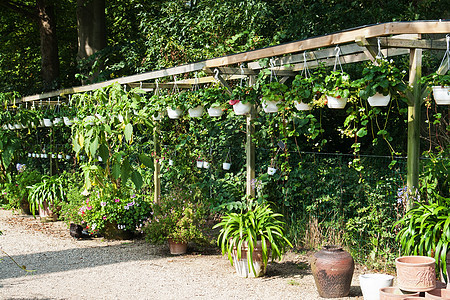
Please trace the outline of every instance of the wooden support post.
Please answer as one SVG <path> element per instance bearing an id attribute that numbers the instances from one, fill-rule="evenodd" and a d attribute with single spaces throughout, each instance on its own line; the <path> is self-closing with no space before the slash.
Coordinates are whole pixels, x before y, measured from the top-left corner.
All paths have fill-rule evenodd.
<path id="1" fill-rule="evenodd" d="M 160 156 L 160 152 L 159 131 L 159 124 L 157 124 L 154 129 L 153 138 L 155 155 L 154 156 L 154 202 L 159 204 L 160 202 L 161 191 L 160 176 L 160 161 L 159 163 Z"/>
<path id="2" fill-rule="evenodd" d="M 247 115 L 246 120 L 246 173 L 247 177 L 246 186 L 246 195 L 251 198 L 255 196 L 255 185 L 254 181 L 255 177 L 255 145 L 253 141 L 254 130 L 254 126 L 253 121 L 255 117 L 256 113 L 256 109 L 254 105 L 252 105 L 251 112 Z M 253 85 L 256 79 L 255 76 L 249 76 L 249 85 Z"/>
<path id="3" fill-rule="evenodd" d="M 419 178 L 419 167 L 420 145 L 420 113 L 421 97 L 422 93 L 419 81 L 421 77 L 422 55 L 422 49 L 410 49 L 410 67 L 409 82 L 413 89 L 412 93 L 409 93 L 408 110 L 408 134 L 407 157 L 407 186 L 409 190 L 413 192 L 418 188 Z M 406 206 L 410 208 L 414 205 L 410 199 Z"/>

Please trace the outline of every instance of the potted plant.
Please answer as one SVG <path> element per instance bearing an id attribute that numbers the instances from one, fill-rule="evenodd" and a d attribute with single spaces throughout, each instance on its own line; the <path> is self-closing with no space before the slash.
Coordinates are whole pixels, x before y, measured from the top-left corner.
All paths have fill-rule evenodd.
<path id="1" fill-rule="evenodd" d="M 192 194 L 185 190 L 180 188 L 175 188 L 166 196 L 161 198 L 161 202 L 153 204 L 153 213 L 151 217 L 144 228 L 147 241 L 157 244 L 163 244 L 168 242 L 172 254 L 185 254 L 187 247 L 187 243 L 191 241 L 204 241 L 204 236 L 201 230 L 204 221 L 205 211 L 202 203 L 192 201 Z"/>
<path id="2" fill-rule="evenodd" d="M 323 89 L 325 94 L 327 98 L 327 107 L 334 109 L 343 109 L 345 106 L 350 95 L 351 86 L 350 79 L 349 75 L 342 71 L 331 71 L 331 74 L 325 77 Z"/>
<path id="3" fill-rule="evenodd" d="M 179 93 L 170 93 L 166 95 L 165 95 L 163 99 L 166 106 L 168 115 L 170 119 L 179 119 L 181 116 L 185 107 L 183 101 L 183 97 L 181 97 Z"/>
<path id="4" fill-rule="evenodd" d="M 423 78 L 423 79 L 431 88 L 433 92 L 433 96 L 435 100 L 437 105 L 450 105 L 450 71 L 445 74 L 441 75 L 436 73 L 433 73 Z"/>
<path id="5" fill-rule="evenodd" d="M 284 98 L 284 94 L 287 92 L 288 88 L 285 84 L 276 81 L 272 81 L 272 82 L 262 85 L 261 89 L 262 93 L 262 104 L 263 110 L 267 113 L 273 113 L 278 112 L 278 106 Z"/>
<path id="6" fill-rule="evenodd" d="M 226 103 L 230 100 L 230 96 L 227 92 L 227 89 L 218 84 L 215 84 L 203 90 L 203 97 L 205 102 L 205 106 L 210 117 L 218 117 L 222 116 Z"/>
<path id="7" fill-rule="evenodd" d="M 203 113 L 205 101 L 203 99 L 201 90 L 196 90 L 194 91 L 186 91 L 180 94 L 181 100 L 183 101 L 185 108 L 189 109 L 188 110 L 188 113 L 191 118 L 200 118 Z"/>
<path id="8" fill-rule="evenodd" d="M 313 98 L 315 94 L 313 90 L 314 85 L 313 82 L 314 81 L 313 77 L 305 77 L 298 73 L 292 83 L 291 89 L 286 93 L 286 105 L 293 103 L 297 110 L 301 111 L 306 110 L 311 110 L 311 103 Z"/>
<path id="9" fill-rule="evenodd" d="M 262 204 L 250 202 L 246 210 L 242 210 L 238 213 L 232 212 L 223 216 L 221 221 L 212 228 L 220 228 L 220 233 L 217 242 L 221 249 L 223 254 L 227 254 L 232 265 L 234 264 L 238 275 L 242 277 L 257 277 L 263 275 L 265 272 L 269 257 L 273 259 L 282 259 L 282 255 L 288 245 L 292 248 L 292 245 L 286 237 L 284 233 L 284 228 L 285 223 L 280 219 L 282 215 L 273 211 L 268 204 Z"/>
<path id="10" fill-rule="evenodd" d="M 240 87 L 242 86 L 237 86 L 232 93 L 231 99 L 229 100 L 229 104 L 233 106 L 233 109 L 236 115 L 244 115 L 248 114 L 251 110 L 251 106 L 256 103 L 258 96 L 258 91 L 252 86 L 248 86 Z"/>
<path id="11" fill-rule="evenodd" d="M 419 202 L 414 202 L 414 207 L 408 211 L 402 219 L 395 223 L 395 226 L 400 225 L 402 228 L 397 235 L 396 239 L 400 242 L 402 253 L 404 255 L 411 255 L 432 256 L 435 258 L 436 268 L 439 272 L 443 282 L 448 282 L 448 270 L 446 260 L 450 244 L 448 237 L 449 224 L 448 217 L 450 214 L 450 198 L 445 198 L 435 194 L 427 203 Z"/>
<path id="12" fill-rule="evenodd" d="M 402 80 L 406 73 L 405 71 L 400 71 L 393 62 L 393 60 L 389 61 L 386 59 L 381 58 L 376 60 L 376 63 L 369 63 L 364 69 L 362 73 L 363 77 L 358 81 L 362 86 L 359 95 L 364 99 L 368 101 L 371 106 L 387 106 L 392 96 L 398 92 L 403 92 L 406 90 L 406 86 Z"/>
<path id="13" fill-rule="evenodd" d="M 38 210 L 40 215 L 41 221 L 57 221 L 57 212 L 62 202 L 65 201 L 65 180 L 63 175 L 59 176 L 53 176 L 43 175 L 41 181 L 31 186 L 27 186 L 30 190 L 28 199 L 30 206 L 30 210 L 34 216 L 34 212 Z"/>

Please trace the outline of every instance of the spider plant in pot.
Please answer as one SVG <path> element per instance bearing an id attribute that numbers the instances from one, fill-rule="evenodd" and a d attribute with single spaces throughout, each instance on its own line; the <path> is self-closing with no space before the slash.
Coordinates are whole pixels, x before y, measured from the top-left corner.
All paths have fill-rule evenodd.
<path id="1" fill-rule="evenodd" d="M 258 96 L 258 91 L 252 86 L 237 86 L 232 93 L 231 99 L 229 100 L 229 104 L 233 106 L 233 109 L 236 115 L 245 115 L 250 113 L 252 105 L 257 103 Z"/>
<path id="2" fill-rule="evenodd" d="M 253 203 L 251 199 L 246 208 L 237 213 L 233 212 L 227 213 L 222 219 L 220 223 L 216 224 L 213 228 L 220 228 L 220 232 L 217 242 L 221 248 L 222 254 L 227 254 L 231 264 L 234 265 L 239 276 L 244 277 L 258 277 L 264 275 L 269 257 L 273 259 L 282 259 L 282 255 L 288 246 L 292 247 L 292 245 L 286 237 L 284 231 L 284 227 L 285 223 L 281 220 L 282 215 L 273 211 L 268 204 Z"/>
<path id="3" fill-rule="evenodd" d="M 403 92 L 407 89 L 403 79 L 406 73 L 395 66 L 393 60 L 388 61 L 387 59 L 381 58 L 378 58 L 375 63 L 369 63 L 364 69 L 362 73 L 364 77 L 357 81 L 364 87 L 360 91 L 359 95 L 372 106 L 387 106 L 392 96 L 399 92 Z"/>
<path id="4" fill-rule="evenodd" d="M 288 88 L 285 84 L 276 81 L 272 81 L 272 82 L 265 84 L 261 86 L 262 96 L 262 105 L 264 112 L 269 113 L 274 113 L 278 112 L 278 106 L 284 98 L 285 93 L 287 92 Z"/>
<path id="5" fill-rule="evenodd" d="M 210 117 L 220 117 L 223 113 L 230 98 L 227 88 L 223 87 L 218 84 L 215 84 L 210 87 L 204 89 L 202 96 L 205 102 L 205 107 Z"/>
<path id="6" fill-rule="evenodd" d="M 351 87 L 350 78 L 348 74 L 342 71 L 331 71 L 331 74 L 325 77 L 323 89 L 325 94 L 327 98 L 327 107 L 334 109 L 344 109 L 351 92 Z"/>

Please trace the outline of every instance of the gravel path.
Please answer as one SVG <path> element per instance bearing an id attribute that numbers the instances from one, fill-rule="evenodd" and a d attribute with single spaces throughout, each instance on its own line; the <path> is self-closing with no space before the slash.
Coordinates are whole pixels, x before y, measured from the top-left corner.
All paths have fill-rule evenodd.
<path id="1" fill-rule="evenodd" d="M 0 210 L 0 230 L 4 232 L 0 239 L 0 247 L 15 259 L 19 264 L 36 271 L 30 273 L 20 270 L 5 254 L 0 253 L 0 289 L 0 299 L 234 299 L 320 299 L 317 292 L 308 262 L 308 257 L 291 252 L 286 254 L 282 262 L 269 263 L 266 277 L 252 279 L 238 278 L 226 257 L 216 254 L 202 254 L 191 249 L 188 255 L 180 256 L 170 256 L 166 247 L 150 245 L 141 240 L 125 241 L 106 241 L 100 238 L 88 240 L 76 240 L 70 237 L 66 226 L 63 222 L 41 223 L 29 216 L 12 215 L 10 211 Z M 356 272 L 354 276 L 350 297 L 339 299 L 362 299 Z"/>

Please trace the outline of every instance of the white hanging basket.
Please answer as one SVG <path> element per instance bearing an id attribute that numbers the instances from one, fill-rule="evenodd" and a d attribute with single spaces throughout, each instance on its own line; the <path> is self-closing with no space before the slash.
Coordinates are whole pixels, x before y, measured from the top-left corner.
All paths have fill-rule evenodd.
<path id="1" fill-rule="evenodd" d="M 203 168 L 205 169 L 209 169 L 210 167 L 210 166 L 209 162 L 205 161 L 203 161 Z"/>
<path id="2" fill-rule="evenodd" d="M 381 107 L 386 106 L 388 105 L 391 98 L 391 95 L 389 94 L 385 96 L 379 93 L 376 93 L 376 94 L 368 98 L 368 102 L 370 106 L 375 107 Z"/>
<path id="3" fill-rule="evenodd" d="M 95 116 L 86 116 L 84 120 L 86 122 L 90 125 L 92 126 L 95 125 L 94 119 L 95 121 Z"/>
<path id="4" fill-rule="evenodd" d="M 3 131 L 4 130 L 8 130 L 8 126 L 9 125 L 5 124 L 3 125 L 2 126 Z"/>
<path id="5" fill-rule="evenodd" d="M 233 105 L 233 109 L 236 115 L 244 115 L 248 114 L 251 110 L 251 105 L 252 104 L 248 103 L 243 104 L 240 100 L 239 102 Z"/>
<path id="6" fill-rule="evenodd" d="M 169 166 L 173 166 L 173 160 L 171 159 L 170 158 L 168 162 Z"/>
<path id="7" fill-rule="evenodd" d="M 44 120 L 42 119 L 40 120 L 39 121 L 39 127 L 45 127 Z"/>
<path id="8" fill-rule="evenodd" d="M 180 108 L 176 108 L 175 110 L 170 108 L 169 106 L 167 109 L 168 117 L 171 119 L 179 119 L 182 115 L 182 110 Z"/>
<path id="9" fill-rule="evenodd" d="M 15 130 L 15 126 L 11 124 L 9 124 L 7 125 L 9 130 Z"/>
<path id="10" fill-rule="evenodd" d="M 265 113 L 274 113 L 278 112 L 278 107 L 277 105 L 282 102 L 280 101 L 275 101 L 263 100 L 262 105 L 263 109 Z"/>
<path id="11" fill-rule="evenodd" d="M 327 96 L 327 104 L 328 108 L 333 109 L 341 109 L 345 108 L 348 98 L 336 98 L 331 96 Z"/>
<path id="12" fill-rule="evenodd" d="M 58 159 L 62 159 L 63 157 L 63 155 L 59 154 L 57 156 Z"/>
<path id="13" fill-rule="evenodd" d="M 49 156 L 47 154 L 43 153 L 39 156 L 42 158 L 46 158 Z"/>
<path id="14" fill-rule="evenodd" d="M 154 114 L 152 117 L 154 121 L 159 121 L 161 120 L 163 116 L 162 112 L 158 112 L 156 116 Z"/>
<path id="15" fill-rule="evenodd" d="M 203 107 L 204 106 L 200 105 L 195 108 L 191 109 L 188 110 L 189 116 L 192 118 L 198 118 L 202 116 L 203 112 Z"/>
<path id="16" fill-rule="evenodd" d="M 43 120 L 45 128 L 46 127 L 52 127 L 53 125 L 53 123 L 51 119 L 44 118 Z"/>
<path id="17" fill-rule="evenodd" d="M 53 125 L 58 126 L 63 124 L 62 121 L 62 119 L 58 117 L 56 118 L 54 118 L 53 121 Z"/>
<path id="18" fill-rule="evenodd" d="M 200 160 L 197 160 L 196 163 L 197 168 L 203 168 L 203 164 L 204 162 Z"/>
<path id="19" fill-rule="evenodd" d="M 294 101 L 294 105 L 297 110 L 302 111 L 306 111 L 311 110 L 311 108 L 310 104 L 302 102 L 303 101 L 297 102 L 299 101 Z"/>
<path id="20" fill-rule="evenodd" d="M 223 169 L 225 170 L 229 170 L 231 167 L 231 163 L 224 162 L 223 165 Z"/>
<path id="21" fill-rule="evenodd" d="M 19 130 L 24 128 L 24 126 L 22 124 L 18 123 L 16 124 L 14 124 L 15 129 Z"/>
<path id="22" fill-rule="evenodd" d="M 66 155 L 65 158 L 66 160 L 70 160 L 71 158 L 71 156 L 70 155 Z M 62 159 L 62 154 L 61 157 Z"/>
<path id="23" fill-rule="evenodd" d="M 272 167 L 268 167 L 267 174 L 272 176 L 273 175 L 276 173 L 277 169 Z"/>
<path id="24" fill-rule="evenodd" d="M 439 86 L 434 86 L 432 87 L 433 91 L 433 96 L 436 102 L 436 104 L 441 105 L 450 105 L 450 86 L 443 86 L 445 87 Z"/>
<path id="25" fill-rule="evenodd" d="M 207 109 L 207 111 L 210 117 L 218 117 L 222 116 L 223 112 L 221 108 L 219 107 L 211 107 Z"/>
<path id="26" fill-rule="evenodd" d="M 71 126 L 73 124 L 73 120 L 72 120 L 67 117 L 63 117 L 63 121 L 66 126 Z"/>

